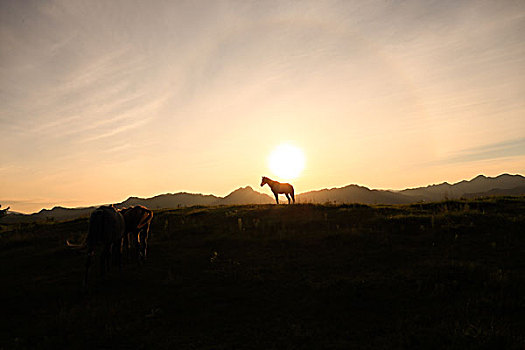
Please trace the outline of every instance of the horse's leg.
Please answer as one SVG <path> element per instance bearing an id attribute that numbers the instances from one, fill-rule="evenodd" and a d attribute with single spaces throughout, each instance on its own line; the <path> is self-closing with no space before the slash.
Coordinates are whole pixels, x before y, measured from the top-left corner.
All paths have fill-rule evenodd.
<path id="1" fill-rule="evenodd" d="M 120 270 L 122 267 L 125 247 L 124 246 L 125 242 L 127 239 L 127 235 L 126 233 L 121 237 L 120 242 L 120 248 L 119 252 L 120 260 Z M 126 256 L 126 263 L 128 263 L 129 262 Z M 126 253 L 127 255 L 127 252 Z"/>
<path id="2" fill-rule="evenodd" d="M 139 264 L 140 265 L 142 261 L 142 242 L 143 236 L 142 238 L 143 233 L 143 229 L 139 229 L 136 235 L 135 253 L 136 253 L 137 264 Z"/>
<path id="3" fill-rule="evenodd" d="M 150 223 L 148 223 L 148 224 L 144 226 L 139 237 L 140 238 L 141 256 L 143 263 L 145 262 L 147 255 L 147 239 L 148 241 Z"/>
<path id="4" fill-rule="evenodd" d="M 116 246 L 114 243 L 111 243 L 108 248 L 106 262 L 107 269 L 106 270 L 108 273 L 111 269 L 113 264 L 115 264 L 116 260 L 114 259 L 118 258 L 114 254 Z"/>
<path id="5" fill-rule="evenodd" d="M 122 245 L 123 237 L 121 237 L 118 241 L 113 244 L 112 252 L 111 256 L 112 254 L 113 263 L 117 265 L 120 272 L 122 268 Z"/>
<path id="6" fill-rule="evenodd" d="M 291 195 L 294 205 L 295 203 L 295 199 L 294 192 L 292 189 Z"/>
<path id="7" fill-rule="evenodd" d="M 101 254 L 100 259 L 100 267 L 101 277 L 104 278 L 106 273 L 106 269 L 109 267 L 108 260 L 109 256 L 110 248 L 107 244 L 104 244 Z"/>
<path id="8" fill-rule="evenodd" d="M 133 231 L 131 231 L 126 234 L 127 239 L 126 252 L 128 261 L 131 263 L 133 262 L 134 256 L 134 249 L 133 251 L 135 241 L 134 236 L 135 232 Z"/>
<path id="9" fill-rule="evenodd" d="M 276 203 L 279 204 L 278 195 L 278 193 L 274 192 L 274 195 L 276 199 Z"/>
<path id="10" fill-rule="evenodd" d="M 290 198 L 288 194 L 289 193 L 285 193 L 285 195 L 288 200 L 288 204 L 290 204 Z"/>
<path id="11" fill-rule="evenodd" d="M 140 234 L 141 230 L 140 229 L 138 230 L 134 230 L 132 236 L 133 243 L 132 244 L 133 259 L 138 265 L 140 262 Z"/>
<path id="12" fill-rule="evenodd" d="M 88 251 L 86 263 L 85 268 L 84 287 L 86 287 L 88 282 L 88 280 L 89 270 L 92 262 L 92 258 L 94 254 L 94 251 L 92 250 L 90 251 Z"/>
<path id="13" fill-rule="evenodd" d="M 127 263 L 129 263 L 129 247 L 130 241 L 129 236 L 129 232 L 125 232 L 122 239 L 122 251 L 124 252 L 123 255 L 125 255 L 126 264 Z"/>

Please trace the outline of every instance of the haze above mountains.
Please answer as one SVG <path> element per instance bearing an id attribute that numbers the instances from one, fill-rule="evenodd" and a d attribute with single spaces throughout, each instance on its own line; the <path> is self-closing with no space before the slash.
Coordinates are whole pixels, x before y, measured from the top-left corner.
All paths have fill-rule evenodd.
<path id="1" fill-rule="evenodd" d="M 525 195 L 525 177 L 518 175 L 503 174 L 496 177 L 488 177 L 480 175 L 468 181 L 464 180 L 454 184 L 444 183 L 424 187 L 412 188 L 399 191 L 370 189 L 366 187 L 355 185 L 307 192 L 296 195 L 296 203 L 332 203 L 336 204 L 351 203 L 374 204 L 406 204 L 420 202 L 440 201 L 447 199 L 470 198 L 489 196 L 516 195 Z M 272 196 L 256 191 L 249 186 L 245 186 L 235 190 L 225 197 L 182 192 L 178 193 L 158 195 L 150 198 L 131 197 L 115 206 L 121 208 L 136 205 L 143 205 L 151 209 L 167 209 L 200 205 L 205 206 L 260 204 L 272 204 L 276 202 Z M 29 222 L 51 220 L 67 220 L 88 215 L 96 206 L 84 208 L 70 208 L 56 207 L 50 210 L 44 209 L 37 213 L 27 215 L 16 213 L 10 213 L 0 219 L 0 223 L 6 223 Z M 280 199 L 280 203 L 286 203 L 287 199 L 283 195 Z"/>

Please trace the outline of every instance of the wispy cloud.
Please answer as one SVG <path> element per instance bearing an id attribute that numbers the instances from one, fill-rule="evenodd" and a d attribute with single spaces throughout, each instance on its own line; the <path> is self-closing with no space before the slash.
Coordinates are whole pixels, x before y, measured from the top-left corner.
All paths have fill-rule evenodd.
<path id="1" fill-rule="evenodd" d="M 472 162 L 486 160 L 491 160 L 512 157 L 525 156 L 525 138 L 519 138 L 517 139 L 511 140 L 479 146 L 462 150 L 440 161 L 440 163 L 459 163 Z"/>
<path id="2" fill-rule="evenodd" d="M 112 136 L 137 128 L 150 122 L 153 118 L 152 114 L 160 107 L 163 105 L 170 95 L 169 93 L 165 93 L 139 106 L 135 106 L 131 109 L 124 112 L 115 114 L 112 118 L 105 120 L 99 120 L 92 126 L 85 127 L 83 131 L 90 130 L 89 136 L 79 139 L 80 143 L 85 142 L 89 142 Z"/>
<path id="3" fill-rule="evenodd" d="M 520 34 L 525 30 L 525 2 L 407 0 L 403 2 L 368 1 L 271 1 L 259 2 L 213 1 L 98 2 L 94 4 L 73 0 L 55 0 L 43 2 L 0 1 L 0 148 L 0 193 L 10 198 L 95 198 L 95 194 L 118 196 L 138 188 L 146 192 L 174 186 L 223 189 L 238 163 L 247 177 L 265 167 L 266 150 L 286 138 L 298 138 L 309 150 L 310 173 L 304 176 L 310 188 L 324 186 L 332 174 L 351 174 L 365 183 L 384 181 L 382 186 L 411 186 L 404 168 L 428 160 L 411 178 L 421 184 L 429 181 L 426 174 L 440 167 L 445 178 L 467 166 L 480 168 L 489 162 L 502 171 L 521 171 L 521 161 L 525 155 L 524 118 L 525 44 Z M 122 175 L 133 165 L 148 163 L 151 167 L 137 167 L 133 177 Z M 225 175 L 198 178 L 211 170 Z M 390 172 L 401 169 L 398 182 Z M 169 166 L 172 172 L 151 170 Z M 84 190 L 98 181 L 96 190 Z M 380 163 L 382 172 L 372 171 Z"/>

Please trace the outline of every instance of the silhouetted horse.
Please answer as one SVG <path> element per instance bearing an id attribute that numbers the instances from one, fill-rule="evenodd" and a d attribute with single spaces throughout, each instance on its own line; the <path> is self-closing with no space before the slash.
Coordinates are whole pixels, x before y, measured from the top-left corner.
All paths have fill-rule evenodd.
<path id="1" fill-rule="evenodd" d="M 125 226 L 124 219 L 120 212 L 116 210 L 113 206 L 101 206 L 93 211 L 90 217 L 88 234 L 85 243 L 87 247 L 87 258 L 85 272 L 84 285 L 87 285 L 89 271 L 95 251 L 96 246 L 102 246 L 102 251 L 100 256 L 101 274 L 103 277 L 110 266 L 110 259 L 112 255 L 120 267 L 121 260 L 121 247 Z"/>
<path id="2" fill-rule="evenodd" d="M 126 257 L 129 256 L 130 245 L 134 247 L 137 254 L 143 262 L 145 262 L 147 251 L 147 243 L 150 224 L 153 216 L 153 212 L 147 208 L 139 205 L 121 209 L 120 213 L 124 216 L 125 226 L 124 242 L 123 246 L 126 251 Z"/>
<path id="3" fill-rule="evenodd" d="M 277 204 L 279 204 L 278 195 L 282 193 L 286 195 L 289 205 L 290 203 L 290 198 L 289 196 L 290 194 L 293 201 L 294 204 L 295 202 L 294 193 L 294 189 L 292 185 L 288 183 L 282 183 L 272 180 L 267 177 L 262 177 L 261 187 L 265 185 L 263 184 L 268 184 L 272 191 L 275 197 Z"/>
<path id="4" fill-rule="evenodd" d="M 0 209 L 0 218 L 6 215 L 7 215 L 7 211 L 11 208 L 10 207 L 6 207 L 8 208 L 2 209 Z M 1 208 L 1 204 L 0 207 Z"/>

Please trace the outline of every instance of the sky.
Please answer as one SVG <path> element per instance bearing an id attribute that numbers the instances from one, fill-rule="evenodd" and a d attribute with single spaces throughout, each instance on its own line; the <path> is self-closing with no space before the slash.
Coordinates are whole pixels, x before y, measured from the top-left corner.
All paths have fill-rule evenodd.
<path id="1" fill-rule="evenodd" d="M 183 191 L 224 195 L 246 184 L 269 194 L 269 188 L 259 188 L 261 176 L 276 178 L 267 166 L 271 150 L 283 143 L 294 145 L 305 153 L 305 168 L 293 182 L 297 192 L 359 184 L 370 188 L 399 189 L 472 178 L 478 175 L 525 174 L 525 1 L 421 1 L 143 1 L 16 1 L 0 0 L 0 205 L 25 214 L 58 205 L 72 207 L 121 202 L 130 196 L 146 197 Z"/>

